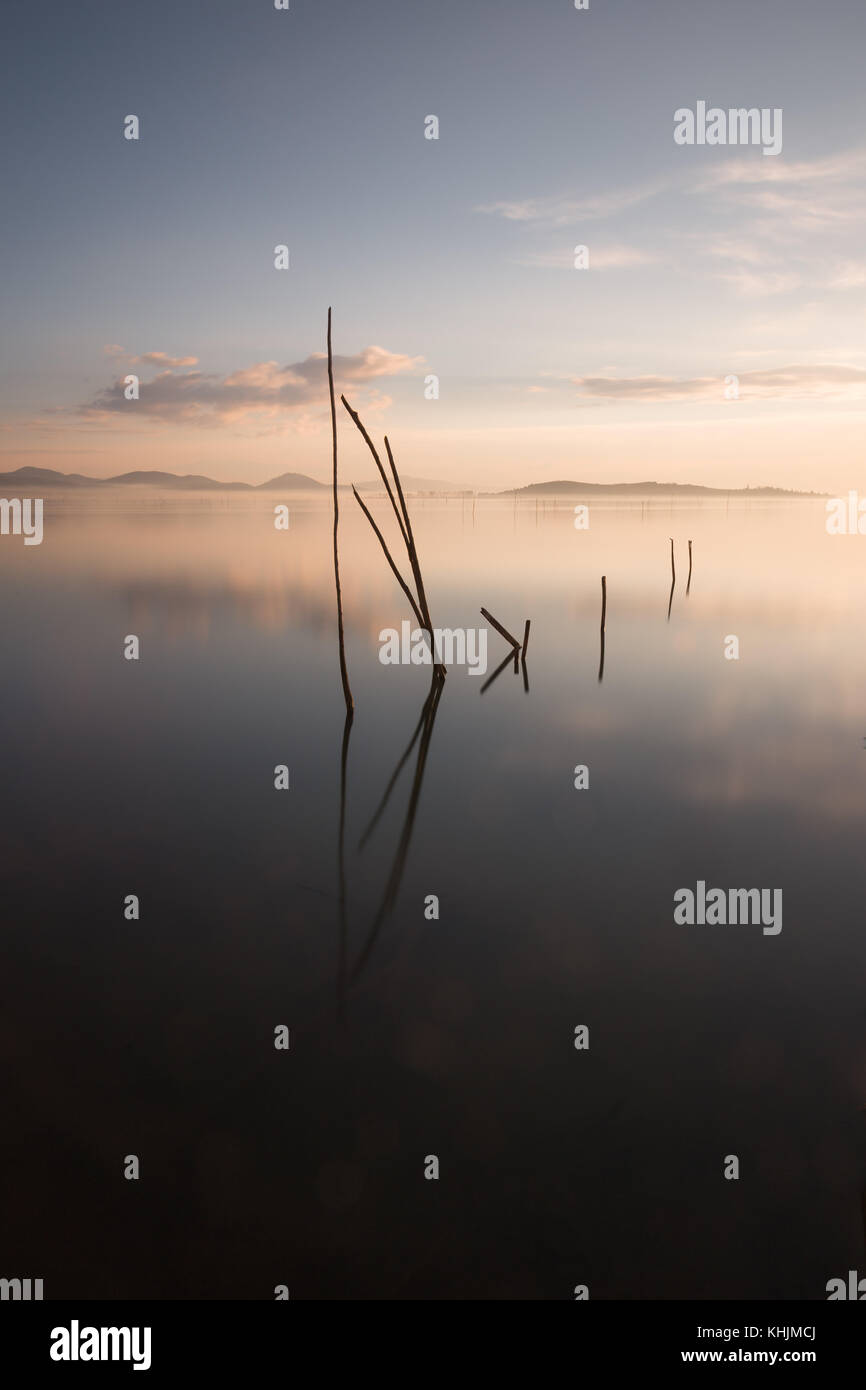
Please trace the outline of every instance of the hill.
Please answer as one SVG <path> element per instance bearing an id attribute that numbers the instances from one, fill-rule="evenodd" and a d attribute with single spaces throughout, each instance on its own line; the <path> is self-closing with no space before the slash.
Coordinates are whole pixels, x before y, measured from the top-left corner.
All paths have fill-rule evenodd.
<path id="1" fill-rule="evenodd" d="M 67 488 L 153 487 L 165 490 L 210 492 L 297 491 L 328 492 L 332 486 L 300 473 L 288 472 L 259 484 L 217 481 L 203 475 L 181 475 L 155 470 L 136 470 L 104 479 L 34 467 L 24 467 L 0 474 L 0 489 Z M 823 497 L 828 494 L 799 491 L 776 487 L 717 488 L 691 483 L 663 483 L 652 481 L 632 483 L 605 483 L 556 480 L 531 484 L 518 488 L 479 494 L 488 497 L 538 496 L 711 497 L 789 498 Z M 468 485 L 408 475 L 401 480 L 406 493 L 446 493 L 452 495 L 471 491 Z M 356 484 L 360 492 L 367 495 L 384 492 L 381 478 Z M 349 484 L 341 483 L 340 490 L 347 490 Z"/>
<path id="2" fill-rule="evenodd" d="M 648 497 L 657 496 L 675 496 L 722 497 L 735 496 L 791 498 L 798 497 L 822 497 L 828 494 L 799 491 L 767 486 L 736 488 L 716 488 L 698 484 L 666 483 L 651 481 L 632 483 L 590 483 L 571 480 L 560 480 L 533 484 L 515 489 L 509 489 L 496 493 L 483 494 L 489 496 L 548 496 L 599 495 Z"/>

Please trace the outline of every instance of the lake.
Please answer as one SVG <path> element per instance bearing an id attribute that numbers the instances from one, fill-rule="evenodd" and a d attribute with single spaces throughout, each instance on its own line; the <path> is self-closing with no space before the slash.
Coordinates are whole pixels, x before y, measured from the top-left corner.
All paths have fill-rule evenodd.
<path id="1" fill-rule="evenodd" d="M 827 1280 L 864 1266 L 866 1035 L 863 827 L 866 804 L 866 645 L 861 638 L 865 538 L 827 535 L 822 501 L 591 502 L 589 530 L 576 530 L 571 500 L 409 498 L 433 623 L 488 632 L 485 677 L 456 664 L 432 696 L 430 667 L 381 664 L 379 632 L 413 616 L 352 496 L 341 496 L 340 555 L 348 670 L 357 710 L 344 751 L 329 497 L 158 494 L 145 490 L 46 495 L 43 545 L 0 538 L 5 759 L 3 1042 L 8 1071 L 3 1273 L 44 1277 L 46 1298 L 271 1299 L 281 1283 L 294 1299 L 570 1299 L 581 1284 L 593 1299 L 824 1299 Z M 673 894 L 697 885 L 783 890 L 783 924 L 678 925 Z M 479 615 L 482 605 L 518 638 L 532 619 L 525 669 L 508 665 L 488 684 L 510 647 Z M 403 565 L 386 501 L 370 508 Z M 607 588 L 603 679 L 599 680 L 602 574 Z M 289 530 L 274 529 L 273 505 L 289 504 Z M 123 659 L 128 635 L 139 637 L 140 660 Z M 124 1180 L 125 1158 L 135 1154 L 141 1177 Z M 124 916 L 127 895 L 140 898 L 139 920 Z M 274 1048 L 278 1026 L 289 1027 L 289 1049 Z M 289 790 L 275 789 L 276 767 L 288 768 Z M 341 854 L 341 757 L 346 752 Z"/>

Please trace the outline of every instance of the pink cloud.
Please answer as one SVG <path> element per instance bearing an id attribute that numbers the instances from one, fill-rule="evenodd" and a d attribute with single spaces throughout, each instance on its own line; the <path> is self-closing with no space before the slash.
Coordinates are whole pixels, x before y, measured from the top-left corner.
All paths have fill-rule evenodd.
<path id="1" fill-rule="evenodd" d="M 284 366 L 273 360 L 258 362 L 223 375 L 195 370 L 177 370 L 196 366 L 197 357 L 173 357 L 161 352 L 126 357 L 128 363 L 164 367 L 150 380 L 140 382 L 138 401 L 126 399 L 123 376 L 79 407 L 78 414 L 88 419 L 106 420 L 123 413 L 131 418 L 145 416 L 169 422 L 197 425 L 231 424 L 251 416 L 273 421 L 289 416 L 302 429 L 310 428 L 318 409 L 328 403 L 327 359 L 324 353 L 313 353 L 302 361 Z M 424 360 L 371 344 L 355 355 L 334 357 L 334 374 L 337 385 L 362 385 L 414 371 Z M 390 399 L 372 388 L 366 408 L 383 409 Z"/>

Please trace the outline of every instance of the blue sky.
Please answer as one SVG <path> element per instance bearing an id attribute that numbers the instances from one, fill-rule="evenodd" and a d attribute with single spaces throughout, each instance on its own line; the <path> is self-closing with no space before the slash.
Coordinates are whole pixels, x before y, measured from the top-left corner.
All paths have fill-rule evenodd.
<path id="1" fill-rule="evenodd" d="M 548 477 L 623 478 L 662 475 L 716 483 L 772 482 L 819 487 L 866 483 L 859 459 L 866 363 L 862 327 L 866 282 L 866 98 L 862 79 L 866 8 L 853 0 L 651 4 L 593 0 L 585 13 L 568 3 L 302 3 L 278 13 L 270 3 L 8 4 L 3 79 L 4 279 L 0 443 L 7 469 L 29 462 L 102 474 L 148 465 L 255 480 L 292 467 L 324 478 L 329 460 L 318 363 L 328 303 L 335 307 L 335 350 L 347 358 L 344 384 L 399 446 L 406 471 L 502 486 Z M 751 148 L 679 148 L 672 139 L 674 110 L 702 99 L 721 107 L 782 107 L 785 145 L 776 159 Z M 137 416 L 110 407 L 124 370 L 139 371 L 143 385 Z M 126 113 L 141 118 L 140 141 L 122 139 Z M 291 270 L 273 269 L 275 244 L 289 244 Z M 725 402 L 721 382 L 737 373 L 742 399 Z M 590 246 L 590 270 L 574 270 L 573 247 Z M 424 401 L 423 378 L 439 375 L 440 400 Z M 440 118 L 440 140 L 424 140 L 424 116 Z M 135 360 L 156 352 L 185 365 Z"/>

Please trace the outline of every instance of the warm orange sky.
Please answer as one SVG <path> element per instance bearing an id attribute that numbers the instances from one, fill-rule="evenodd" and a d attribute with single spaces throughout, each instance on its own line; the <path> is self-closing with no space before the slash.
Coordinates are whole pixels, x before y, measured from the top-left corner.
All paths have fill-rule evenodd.
<path id="1" fill-rule="evenodd" d="M 298 16 L 221 5 L 213 32 L 190 12 L 170 10 L 178 41 L 166 48 L 159 25 L 142 27 L 132 48 L 116 33 L 69 24 L 57 38 L 58 70 L 13 73 L 8 90 L 19 132 L 3 153 L 7 213 L 0 423 L 0 470 L 35 465 L 102 476 L 146 467 L 256 483 L 288 470 L 328 478 L 330 445 L 324 360 L 326 309 L 333 304 L 337 380 L 377 437 L 388 431 L 404 472 L 492 490 L 546 479 L 695 481 L 720 486 L 769 484 L 827 491 L 866 490 L 866 251 L 866 94 L 861 73 L 866 27 L 862 4 L 836 11 L 831 26 L 808 0 L 735 0 L 723 7 L 624 3 L 587 10 L 488 2 L 455 10 L 450 1 L 395 28 L 390 8 L 376 5 L 342 17 L 339 37 L 317 8 Z M 752 145 L 677 144 L 675 113 L 701 101 L 779 111 L 777 153 Z M 341 427 L 346 476 L 366 479 L 371 471 L 348 419 Z M 370 81 L 363 56 L 389 54 L 388 101 Z M 335 65 L 340 80 L 323 104 L 317 75 Z M 124 139 L 124 112 L 139 112 L 140 139 Z M 64 91 L 62 137 L 51 93 L 59 81 Z M 123 398 L 127 374 L 140 377 L 139 400 Z M 438 140 L 424 138 L 428 112 L 439 120 Z M 288 269 L 275 268 L 277 245 L 290 248 Z M 429 376 L 438 377 L 439 399 L 424 396 Z M 587 247 L 588 268 L 575 266 L 578 246 Z M 37 9 L 30 40 L 41 53 Z"/>

